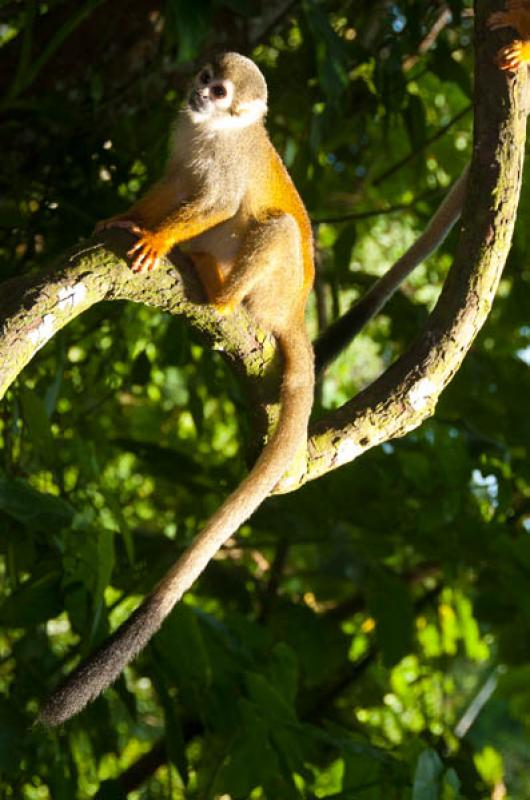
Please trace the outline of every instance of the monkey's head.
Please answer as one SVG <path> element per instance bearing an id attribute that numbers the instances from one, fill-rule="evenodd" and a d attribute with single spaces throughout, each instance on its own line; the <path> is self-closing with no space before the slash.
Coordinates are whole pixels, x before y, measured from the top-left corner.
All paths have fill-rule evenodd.
<path id="1" fill-rule="evenodd" d="M 239 54 L 230 52 L 219 55 L 201 69 L 193 80 L 189 97 L 187 110 L 193 122 L 213 130 L 233 129 L 242 128 L 255 123 L 263 118 L 267 109 L 267 87 L 264 77 L 256 65 L 249 59 Z"/>

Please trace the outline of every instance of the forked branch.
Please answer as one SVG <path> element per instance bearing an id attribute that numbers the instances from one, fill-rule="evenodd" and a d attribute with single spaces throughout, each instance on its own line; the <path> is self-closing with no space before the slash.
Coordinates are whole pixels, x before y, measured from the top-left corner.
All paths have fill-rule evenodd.
<path id="1" fill-rule="evenodd" d="M 433 412 L 439 395 L 456 371 L 487 317 L 510 246 L 520 190 L 526 123 L 525 92 L 526 74 L 522 69 L 515 75 L 499 71 L 494 62 L 496 36 L 485 34 L 485 17 L 492 7 L 492 2 L 477 3 L 475 135 L 459 248 L 440 299 L 426 326 L 409 350 L 367 389 L 345 405 L 314 424 L 310 430 L 305 474 L 287 477 L 277 491 L 289 491 L 353 459 L 371 447 L 411 431 Z M 134 275 L 128 270 L 123 256 L 130 238 L 126 232 L 112 231 L 86 243 L 68 256 L 55 271 L 13 280 L 0 287 L 0 398 L 39 348 L 72 319 L 100 300 L 129 299 L 185 316 L 193 328 L 200 332 L 213 347 L 223 350 L 245 382 L 253 408 L 261 410 L 257 428 L 262 434 L 275 414 L 272 401 L 278 380 L 274 342 L 257 329 L 244 311 L 224 319 L 203 302 L 201 290 L 188 264 L 180 258 L 149 275 Z M 401 258 L 386 280 L 391 283 L 399 274 Z M 364 304 L 374 303 L 373 295 Z"/>

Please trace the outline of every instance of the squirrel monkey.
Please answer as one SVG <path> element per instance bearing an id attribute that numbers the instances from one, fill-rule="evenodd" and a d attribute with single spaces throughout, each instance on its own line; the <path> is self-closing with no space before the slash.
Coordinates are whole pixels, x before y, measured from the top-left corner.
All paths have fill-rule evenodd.
<path id="1" fill-rule="evenodd" d="M 98 229 L 124 226 L 139 237 L 129 252 L 133 271 L 152 270 L 172 247 L 181 244 L 195 265 L 209 301 L 223 314 L 243 303 L 260 326 L 276 335 L 284 358 L 278 426 L 248 476 L 218 509 L 195 540 L 130 618 L 53 693 L 40 712 L 39 721 L 56 726 L 76 713 L 110 685 L 159 628 L 164 619 L 226 541 L 256 509 L 276 485 L 305 441 L 314 392 L 313 352 L 305 329 L 304 312 L 314 275 L 312 232 L 307 212 L 262 123 L 267 107 L 267 86 L 262 73 L 250 59 L 235 53 L 224 53 L 205 66 L 194 79 L 185 109 L 180 114 L 171 140 L 169 160 L 163 178 L 126 212 L 99 224 Z"/>
<path id="2" fill-rule="evenodd" d="M 509 27 L 515 28 L 520 38 L 501 48 L 497 55 L 497 62 L 500 69 L 514 71 L 524 63 L 530 63 L 530 0 L 506 0 L 506 11 L 498 11 L 491 14 L 488 20 L 488 26 L 491 31 Z"/>

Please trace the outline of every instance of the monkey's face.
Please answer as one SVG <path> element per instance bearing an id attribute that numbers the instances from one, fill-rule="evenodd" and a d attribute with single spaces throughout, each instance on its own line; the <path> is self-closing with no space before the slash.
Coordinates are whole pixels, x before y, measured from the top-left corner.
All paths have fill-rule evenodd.
<path id="1" fill-rule="evenodd" d="M 188 101 L 188 111 L 194 123 L 204 126 L 211 130 L 242 128 L 261 120 L 266 111 L 267 90 L 265 81 L 261 73 L 254 63 L 245 57 L 235 53 L 225 53 L 218 57 L 211 63 L 204 66 L 193 80 Z"/>

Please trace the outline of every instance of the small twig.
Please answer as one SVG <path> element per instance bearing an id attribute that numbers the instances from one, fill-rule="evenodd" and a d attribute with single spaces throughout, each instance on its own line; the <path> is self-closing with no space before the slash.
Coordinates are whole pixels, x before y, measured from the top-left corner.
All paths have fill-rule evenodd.
<path id="1" fill-rule="evenodd" d="M 437 130 L 435 134 L 418 145 L 416 149 L 404 157 L 371 181 L 371 186 L 378 186 L 416 158 L 433 143 L 443 137 L 452 127 L 472 110 L 472 104 L 469 104 L 454 116 L 448 123 Z"/>
<path id="2" fill-rule="evenodd" d="M 406 71 L 410 70 L 417 62 L 422 54 L 423 55 L 433 46 L 441 32 L 445 29 L 452 19 L 452 11 L 445 5 L 439 12 L 437 17 L 431 29 L 420 43 L 418 47 L 418 54 L 407 56 L 403 63 L 403 69 Z"/>
<path id="3" fill-rule="evenodd" d="M 398 204 L 384 208 L 369 209 L 364 211 L 347 213 L 340 215 L 330 216 L 317 219 L 313 221 L 315 225 L 322 224 L 339 224 L 345 222 L 364 220 L 375 217 L 388 215 L 399 212 L 415 210 L 416 205 L 420 202 L 439 194 L 440 189 L 434 190 L 422 193 L 415 198 L 411 202 Z"/>

